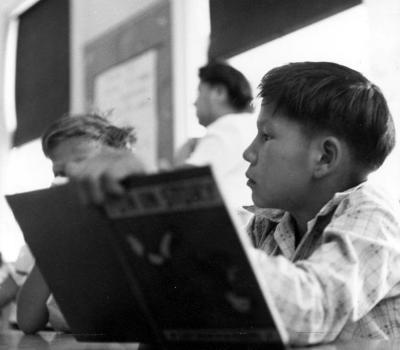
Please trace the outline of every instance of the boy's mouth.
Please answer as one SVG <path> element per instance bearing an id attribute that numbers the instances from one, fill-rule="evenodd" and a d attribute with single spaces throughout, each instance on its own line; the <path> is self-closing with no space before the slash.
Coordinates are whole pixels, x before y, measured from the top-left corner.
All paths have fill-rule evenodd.
<path id="1" fill-rule="evenodd" d="M 256 184 L 256 182 L 246 174 L 247 179 L 248 177 L 247 186 L 252 187 Z"/>
<path id="2" fill-rule="evenodd" d="M 247 182 L 247 186 L 252 187 L 255 185 L 255 181 L 254 181 L 251 179 L 250 178 Z"/>

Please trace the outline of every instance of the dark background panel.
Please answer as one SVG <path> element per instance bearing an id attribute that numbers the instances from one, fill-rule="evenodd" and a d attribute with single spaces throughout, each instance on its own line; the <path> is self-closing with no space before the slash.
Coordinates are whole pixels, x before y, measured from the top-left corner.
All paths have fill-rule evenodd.
<path id="1" fill-rule="evenodd" d="M 361 4 L 363 0 L 210 0 L 211 36 L 209 59 L 222 58 L 228 58 L 264 43 L 272 40 L 356 5 Z"/>
<path id="2" fill-rule="evenodd" d="M 17 129 L 14 136 L 14 147 L 40 137 L 46 127 L 53 121 L 69 111 L 70 101 L 70 14 L 70 7 L 69 0 L 42 0 L 19 16 L 19 27 L 17 43 L 16 78 L 16 101 Z"/>

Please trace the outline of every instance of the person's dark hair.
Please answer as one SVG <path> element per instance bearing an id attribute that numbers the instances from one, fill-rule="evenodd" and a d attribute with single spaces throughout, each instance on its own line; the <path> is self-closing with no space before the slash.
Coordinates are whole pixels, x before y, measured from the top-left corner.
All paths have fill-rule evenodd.
<path id="1" fill-rule="evenodd" d="M 368 171 L 378 169 L 395 145 L 395 135 L 394 124 L 386 101 L 380 89 L 369 81 L 360 73 L 352 69 L 338 64 L 327 62 L 301 62 L 291 63 L 271 70 L 263 77 L 259 86 L 260 92 L 258 96 L 262 98 L 262 104 L 273 104 L 276 111 L 282 111 L 291 119 L 299 122 L 310 132 L 329 131 L 346 142 L 352 153 L 354 160 L 363 166 Z"/>
<path id="2" fill-rule="evenodd" d="M 75 115 L 66 115 L 58 119 L 46 129 L 42 136 L 42 148 L 44 153 L 48 158 L 51 151 L 62 141 L 68 139 L 75 137 L 84 137 L 90 140 L 95 140 L 113 148 L 124 149 L 122 148 L 130 149 L 136 140 L 136 136 L 132 127 L 118 127 L 113 125 L 105 118 L 96 114 L 79 114 Z"/>
<path id="3" fill-rule="evenodd" d="M 206 83 L 212 86 L 221 85 L 225 87 L 227 91 L 230 104 L 239 111 L 251 110 L 251 103 L 253 99 L 251 87 L 245 76 L 239 71 L 227 64 L 222 62 L 215 62 L 211 62 L 199 69 L 199 77 L 201 82 Z"/>

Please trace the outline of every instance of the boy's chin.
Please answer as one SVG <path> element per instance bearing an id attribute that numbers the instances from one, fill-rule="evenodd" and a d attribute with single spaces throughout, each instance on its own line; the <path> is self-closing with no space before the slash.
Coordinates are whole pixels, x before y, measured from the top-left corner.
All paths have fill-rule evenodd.
<path id="1" fill-rule="evenodd" d="M 252 198 L 254 205 L 259 208 L 269 208 L 268 204 L 270 204 L 267 201 L 263 200 L 260 198 L 254 195 L 254 193 L 253 192 Z"/>
<path id="2" fill-rule="evenodd" d="M 276 202 L 277 201 L 272 201 L 265 198 L 261 198 L 254 194 L 254 192 L 253 191 L 252 198 L 253 202 L 256 207 L 259 208 L 278 209 L 279 209 L 279 207 Z"/>

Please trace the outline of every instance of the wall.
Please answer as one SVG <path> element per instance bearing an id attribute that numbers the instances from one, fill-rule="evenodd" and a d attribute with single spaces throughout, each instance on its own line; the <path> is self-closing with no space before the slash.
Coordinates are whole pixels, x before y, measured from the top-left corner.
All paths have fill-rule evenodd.
<path id="1" fill-rule="evenodd" d="M 7 151 L 9 147 L 9 139 L 6 126 L 6 120 L 4 117 L 4 111 L 5 107 L 4 102 L 4 96 L 5 90 L 3 84 L 0 84 L 0 168 L 4 164 Z M 7 34 L 7 30 L 6 13 L 0 10 L 0 52 L 4 53 Z M 5 55 L 0 53 L 0 81 L 4 81 L 5 77 Z M 0 171 L 0 192 L 3 184 L 3 175 Z"/>
<path id="2" fill-rule="evenodd" d="M 380 170 L 373 175 L 373 179 L 387 185 L 393 193 L 400 197 L 400 187 L 398 184 L 400 177 L 400 102 L 399 93 L 400 71 L 400 42 L 398 34 L 400 31 L 400 0 L 363 0 L 367 7 L 368 17 L 368 32 L 369 36 L 368 43 L 368 50 L 367 54 L 370 60 L 370 78 L 374 82 L 381 88 L 387 99 L 396 126 L 397 136 L 397 144 L 395 149 Z"/>
<path id="3" fill-rule="evenodd" d="M 204 134 L 204 128 L 199 125 L 197 121 L 195 108 L 193 104 L 197 96 L 198 76 L 198 68 L 206 64 L 210 32 L 209 7 L 208 0 L 172 0 L 173 48 L 174 94 L 174 103 L 175 131 L 174 135 L 175 149 L 182 145 L 188 137 L 195 137 Z"/>
<path id="4" fill-rule="evenodd" d="M 4 84 L 0 84 L 0 250 L 5 260 L 10 260 L 16 256 L 18 249 L 22 242 L 22 236 L 13 219 L 12 214 L 3 196 L 6 185 L 6 170 L 8 163 L 11 140 L 10 133 L 10 125 L 11 127 L 10 118 L 6 119 L 6 90 Z M 6 75 L 6 69 L 5 65 L 6 57 L 6 47 L 8 31 L 8 22 L 10 10 L 17 6 L 20 2 L 19 0 L 9 0 L 1 3 L 0 8 L 0 81 L 4 83 Z"/>
<path id="5" fill-rule="evenodd" d="M 107 0 L 71 0 L 72 13 L 71 58 L 72 69 L 71 86 L 71 94 L 72 98 L 71 105 L 72 112 L 81 112 L 85 109 L 85 104 L 84 77 L 85 79 L 83 48 L 90 41 L 111 29 L 130 17 L 146 9 L 163 0 L 115 0 L 111 1 Z"/>

